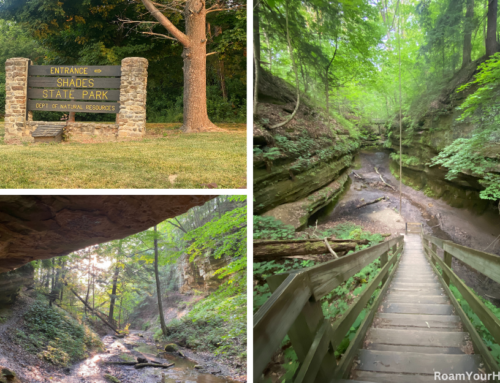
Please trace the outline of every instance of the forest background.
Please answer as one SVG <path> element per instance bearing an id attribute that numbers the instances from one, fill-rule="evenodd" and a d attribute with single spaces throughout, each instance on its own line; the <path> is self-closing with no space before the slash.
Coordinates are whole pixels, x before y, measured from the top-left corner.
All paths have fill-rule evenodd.
<path id="1" fill-rule="evenodd" d="M 488 171 L 495 159 L 491 152 L 500 144 L 500 108 L 495 101 L 500 93 L 500 63 L 498 21 L 498 0 L 389 0 L 371 1 L 365 0 L 333 1 L 261 0 L 256 3 L 254 18 L 254 43 L 256 74 L 262 77 L 269 73 L 286 81 L 300 90 L 302 102 L 323 111 L 323 121 L 332 121 L 331 130 L 337 124 L 348 130 L 353 145 L 366 134 L 362 127 L 381 120 L 387 128 L 387 147 L 391 146 L 391 138 L 399 137 L 399 117 L 402 113 L 403 147 L 418 141 L 424 118 L 435 118 L 448 112 L 441 102 L 450 97 L 458 102 L 462 120 L 476 127 L 469 138 L 458 138 L 431 161 L 430 165 L 444 165 L 449 171 L 447 178 L 451 179 L 464 169 L 470 169 L 486 188 L 481 193 L 481 198 L 495 201 L 500 199 L 500 177 Z M 270 161 L 291 150 L 277 141 L 277 150 L 264 154 Z M 403 154 L 402 161 L 410 164 L 418 159 Z M 266 125 L 266 120 L 259 120 L 258 105 L 255 112 L 258 123 Z M 393 153 L 392 158 L 399 161 L 399 153 Z M 470 74 L 479 72 L 471 81 Z"/>
<path id="2" fill-rule="evenodd" d="M 5 62 L 8 58 L 17 57 L 30 58 L 35 65 L 119 65 L 124 57 L 143 57 L 149 60 L 147 96 L 147 121 L 153 123 L 182 122 L 183 108 L 183 72 L 182 45 L 176 41 L 141 33 L 150 29 L 148 24 L 133 25 L 125 24 L 119 20 L 150 20 L 142 3 L 123 0 L 89 0 L 59 1 L 55 0 L 13 1 L 8 0 L 0 2 L 0 117 L 5 113 Z M 207 53 L 218 52 L 207 56 L 207 106 L 210 119 L 216 122 L 245 122 L 246 116 L 246 7 L 241 7 L 236 10 L 211 13 L 207 16 Z M 76 114 L 77 121 L 114 121 L 115 116 L 106 114 Z M 59 120 L 63 113 L 49 112 L 36 112 L 34 119 L 51 121 Z M 172 12 L 169 16 L 174 24 L 183 31 L 185 22 L 181 14 Z M 152 27 L 152 33 L 165 34 L 162 25 Z"/>
<path id="3" fill-rule="evenodd" d="M 129 328 L 151 332 L 157 342 L 172 342 L 199 352 L 210 352 L 225 360 L 227 364 L 240 367 L 246 365 L 246 313 L 247 217 L 246 196 L 218 196 L 201 206 L 195 207 L 182 215 L 165 221 L 147 230 L 122 239 L 84 248 L 65 256 L 30 262 L 35 270 L 35 291 L 37 296 L 24 316 L 23 326 L 12 334 L 13 342 L 29 352 L 57 366 L 65 367 L 87 357 L 89 349 L 101 343 L 94 331 L 128 334 Z M 77 320 L 79 324 L 58 327 L 61 322 L 69 322 L 68 316 Z M 208 269 L 212 275 L 197 276 Z"/>

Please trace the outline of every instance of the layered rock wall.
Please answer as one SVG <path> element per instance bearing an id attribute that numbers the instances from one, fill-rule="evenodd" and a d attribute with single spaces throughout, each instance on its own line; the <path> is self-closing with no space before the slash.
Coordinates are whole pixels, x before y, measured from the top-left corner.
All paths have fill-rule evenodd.
<path id="1" fill-rule="evenodd" d="M 219 276 L 214 274 L 216 270 L 228 265 L 231 261 L 231 257 L 223 257 L 216 259 L 208 252 L 202 257 L 196 258 L 193 262 L 189 262 L 189 256 L 186 254 L 181 257 L 179 264 L 180 276 L 180 292 L 185 293 L 189 291 L 196 290 L 204 292 L 211 292 L 216 290 L 223 283 L 225 279 L 220 279 Z"/>
<path id="2" fill-rule="evenodd" d="M 477 71 L 477 66 L 482 62 L 482 58 L 456 74 L 440 95 L 428 105 L 425 114 L 416 118 L 417 124 L 412 130 L 407 126 L 403 133 L 403 183 L 425 192 L 428 196 L 442 199 L 454 207 L 471 209 L 477 212 L 481 212 L 488 208 L 495 208 L 492 201 L 481 199 L 479 193 L 486 188 L 480 184 L 481 178 L 475 177 L 469 169 L 465 169 L 453 180 L 446 180 L 447 168 L 438 166 L 428 167 L 431 160 L 445 148 L 459 138 L 470 138 L 476 127 L 470 120 L 459 121 L 462 110 L 458 109 L 468 95 L 472 94 L 477 88 L 471 87 L 465 91 L 457 93 L 456 88 L 472 80 Z M 500 174 L 500 161 L 497 157 L 500 153 L 500 140 L 489 148 L 483 148 L 485 157 L 497 158 L 496 166 L 492 167 L 491 171 Z M 395 152 L 399 152 L 399 126 L 393 125 L 389 141 L 389 145 Z M 399 178 L 399 160 L 391 162 L 391 172 Z"/>

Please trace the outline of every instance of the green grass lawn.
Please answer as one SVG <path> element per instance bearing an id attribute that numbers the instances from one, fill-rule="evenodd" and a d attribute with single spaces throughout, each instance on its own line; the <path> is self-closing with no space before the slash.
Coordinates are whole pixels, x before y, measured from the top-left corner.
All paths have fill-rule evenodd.
<path id="1" fill-rule="evenodd" d="M 157 189 L 178 188 L 185 189 L 214 187 L 219 188 L 240 188 L 246 186 L 246 124 L 217 124 L 228 132 L 184 134 L 179 131 L 180 124 L 148 124 L 146 137 L 141 140 L 116 142 L 6 145 L 0 145 L 0 188 L 8 189 L 49 188 L 54 189 L 87 188 L 140 188 Z M 0 143 L 3 143 L 4 123 L 0 121 Z"/>

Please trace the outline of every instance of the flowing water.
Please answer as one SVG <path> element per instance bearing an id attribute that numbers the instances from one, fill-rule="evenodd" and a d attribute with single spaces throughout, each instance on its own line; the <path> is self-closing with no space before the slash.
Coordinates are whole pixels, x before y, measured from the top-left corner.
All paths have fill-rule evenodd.
<path id="1" fill-rule="evenodd" d="M 222 372 L 223 367 L 213 362 L 198 363 L 174 353 L 163 353 L 161 346 L 153 341 L 151 333 L 132 331 L 130 335 L 122 339 L 107 335 L 103 339 L 106 350 L 91 357 L 75 365 L 70 372 L 61 382 L 78 383 L 88 382 L 97 383 L 110 382 L 104 378 L 106 374 L 112 375 L 122 383 L 176 383 L 180 382 L 187 383 L 229 383 L 237 381 L 218 375 Z M 110 365 L 103 362 L 120 362 L 134 361 L 138 357 L 142 357 L 152 361 L 168 364 L 174 363 L 176 364 L 168 369 L 152 367 L 137 369 L 130 365 Z M 194 368 L 201 365 L 202 369 Z M 51 380 L 57 382 L 60 380 Z"/>

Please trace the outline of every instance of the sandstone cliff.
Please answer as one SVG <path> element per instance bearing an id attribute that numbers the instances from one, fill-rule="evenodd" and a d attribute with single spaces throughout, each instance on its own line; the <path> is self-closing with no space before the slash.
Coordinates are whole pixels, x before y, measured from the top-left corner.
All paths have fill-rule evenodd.
<path id="1" fill-rule="evenodd" d="M 339 195 L 348 179 L 347 172 L 353 160 L 353 153 L 359 146 L 359 140 L 353 137 L 349 129 L 353 125 L 346 120 L 340 122 L 331 118 L 327 120 L 307 97 L 301 95 L 301 105 L 293 120 L 284 127 L 273 129 L 273 125 L 284 120 L 295 108 L 295 89 L 289 84 L 263 70 L 259 80 L 259 102 L 254 125 L 254 213 L 273 216 L 298 229 L 305 226 L 309 217 L 317 211 L 327 205 Z"/>

